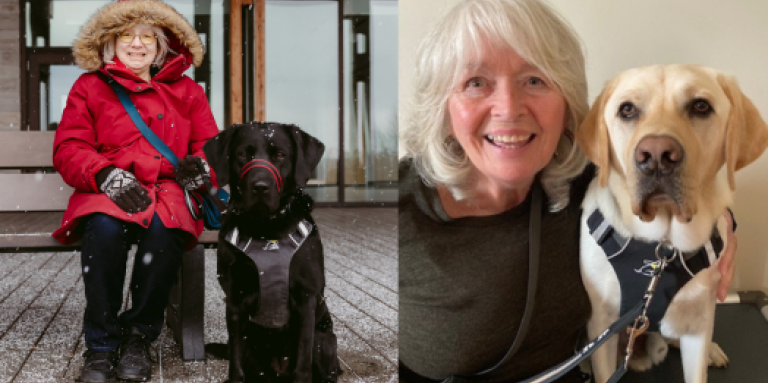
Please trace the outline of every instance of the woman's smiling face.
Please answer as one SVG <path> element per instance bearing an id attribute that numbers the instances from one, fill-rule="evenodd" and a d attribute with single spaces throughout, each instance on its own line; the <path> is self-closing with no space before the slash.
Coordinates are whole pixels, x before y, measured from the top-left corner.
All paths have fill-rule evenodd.
<path id="1" fill-rule="evenodd" d="M 463 70 L 448 100 L 448 106 L 452 133 L 459 143 L 478 172 L 479 181 L 489 181 L 504 188 L 530 184 L 537 173 L 545 167 L 552 158 L 567 121 L 566 115 L 567 105 L 564 97 L 543 72 L 526 61 L 512 49 L 494 49 L 487 43 L 483 46 L 482 53 Z"/>
<path id="2" fill-rule="evenodd" d="M 124 33 L 129 32 L 133 35 L 133 39 L 129 42 L 122 41 L 120 37 L 116 37 L 115 46 L 115 51 L 116 55 L 123 64 L 140 77 L 145 74 L 148 76 L 149 70 L 151 65 L 158 53 L 157 42 L 154 31 L 150 28 L 146 26 L 136 26 L 123 32 Z M 148 44 L 142 41 L 141 37 L 146 35 L 153 36 L 152 42 Z"/>

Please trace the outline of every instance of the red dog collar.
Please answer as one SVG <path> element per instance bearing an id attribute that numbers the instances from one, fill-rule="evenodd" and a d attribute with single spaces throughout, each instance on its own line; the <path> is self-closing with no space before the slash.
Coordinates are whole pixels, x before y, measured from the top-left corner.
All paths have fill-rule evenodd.
<path id="1" fill-rule="evenodd" d="M 254 159 L 245 164 L 242 168 L 242 172 L 240 178 L 243 178 L 247 172 L 255 168 L 264 168 L 271 172 L 275 180 L 278 192 L 281 192 L 282 184 L 282 179 L 278 170 L 272 163 L 266 160 L 260 159 Z"/>

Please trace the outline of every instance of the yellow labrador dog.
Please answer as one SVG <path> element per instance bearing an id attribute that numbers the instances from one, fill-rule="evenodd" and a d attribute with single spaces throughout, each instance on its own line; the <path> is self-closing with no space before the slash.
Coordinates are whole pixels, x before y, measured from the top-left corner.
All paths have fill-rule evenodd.
<path id="1" fill-rule="evenodd" d="M 577 135 L 577 140 L 587 155 L 599 168 L 597 177 L 589 187 L 583 206 L 581 245 L 581 272 L 592 306 L 592 315 L 588 325 L 589 338 L 594 339 L 642 296 L 654 271 L 659 265 L 655 252 L 658 243 L 667 244 L 660 248 L 665 257 L 678 254 L 663 273 L 649 312 L 651 329 L 660 332 L 649 334 L 641 357 L 633 360 L 630 367 L 643 370 L 663 360 L 667 352 L 667 343 L 662 337 L 679 342 L 686 383 L 707 382 L 707 364 L 726 365 L 727 358 L 717 345 L 711 342 L 716 302 L 716 289 L 720 277 L 717 267 L 719 252 L 724 248 L 726 223 L 723 214 L 732 201 L 735 187 L 734 172 L 756 160 L 768 145 L 768 127 L 751 101 L 745 97 L 733 79 L 709 68 L 687 65 L 645 67 L 626 71 L 610 81 L 595 102 Z M 616 368 L 619 350 L 618 337 L 614 337 L 592 355 L 593 371 L 598 383 L 606 382 Z M 624 297 L 636 286 L 635 297 Z"/>

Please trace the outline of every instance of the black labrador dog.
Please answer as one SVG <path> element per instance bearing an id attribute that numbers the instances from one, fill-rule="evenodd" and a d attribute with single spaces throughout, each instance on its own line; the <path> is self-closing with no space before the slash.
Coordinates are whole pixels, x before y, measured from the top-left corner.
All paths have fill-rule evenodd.
<path id="1" fill-rule="evenodd" d="M 325 281 L 323 248 L 316 225 L 310 214 L 314 201 L 302 191 L 324 152 L 324 144 L 294 125 L 262 122 L 253 122 L 245 124 L 235 124 L 204 144 L 205 154 L 220 186 L 230 185 L 230 201 L 220 229 L 217 264 L 220 284 L 226 295 L 226 316 L 229 341 L 226 353 L 230 361 L 229 382 L 300 382 L 305 383 L 336 382 L 341 371 L 337 357 L 337 340 L 333 330 L 331 316 L 324 298 Z"/>

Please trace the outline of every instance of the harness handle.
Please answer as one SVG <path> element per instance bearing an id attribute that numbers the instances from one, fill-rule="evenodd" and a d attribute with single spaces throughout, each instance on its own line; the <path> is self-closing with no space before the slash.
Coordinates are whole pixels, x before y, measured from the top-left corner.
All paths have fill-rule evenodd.
<path id="1" fill-rule="evenodd" d="M 653 274 L 643 298 L 644 303 L 641 315 L 636 318 L 632 326 L 628 328 L 629 338 L 626 350 L 626 354 L 622 368 L 626 370 L 633 352 L 633 348 L 636 338 L 644 333 L 649 327 L 650 321 L 647 315 L 647 311 L 650 305 L 657 286 L 662 273 L 668 264 L 672 262 L 679 256 L 680 252 L 677 248 L 672 246 L 668 241 L 662 241 L 656 246 L 655 255 L 659 262 L 659 266 L 653 270 Z M 662 255 L 661 252 L 664 248 L 671 248 L 673 253 L 669 256 Z"/>

